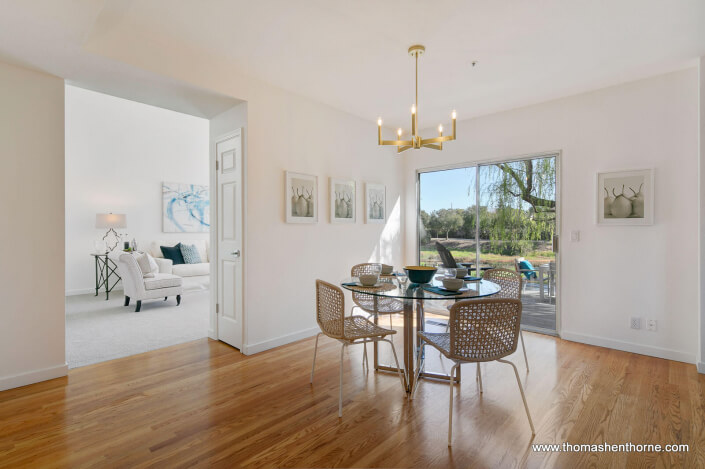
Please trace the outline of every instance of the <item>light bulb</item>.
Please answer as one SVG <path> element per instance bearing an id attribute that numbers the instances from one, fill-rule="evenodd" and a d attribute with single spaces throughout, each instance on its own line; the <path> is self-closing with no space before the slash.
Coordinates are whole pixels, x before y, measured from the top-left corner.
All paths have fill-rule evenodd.
<path id="1" fill-rule="evenodd" d="M 412 105 L 411 109 L 411 113 L 414 114 L 416 113 L 416 106 L 414 105 Z"/>
<path id="2" fill-rule="evenodd" d="M 457 116 L 456 112 L 454 109 L 452 112 L 452 119 L 454 119 L 455 120 Z"/>
<path id="3" fill-rule="evenodd" d="M 442 124 L 439 124 L 438 129 L 439 133 L 442 133 L 443 129 L 443 128 Z"/>
<path id="4" fill-rule="evenodd" d="M 402 130 L 400 127 L 397 131 L 397 134 L 400 138 L 402 134 Z"/>
<path id="5" fill-rule="evenodd" d="M 382 121 L 381 117 L 379 118 L 378 118 L 377 122 L 378 126 L 381 126 L 382 125 Z"/>

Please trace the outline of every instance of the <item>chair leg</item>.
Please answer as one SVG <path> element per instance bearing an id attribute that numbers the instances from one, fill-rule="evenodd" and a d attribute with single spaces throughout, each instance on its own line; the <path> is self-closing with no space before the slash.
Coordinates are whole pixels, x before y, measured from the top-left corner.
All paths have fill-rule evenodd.
<path id="1" fill-rule="evenodd" d="M 129 306 L 130 301 L 130 297 L 126 295 L 125 294 L 124 306 Z"/>
<path id="2" fill-rule="evenodd" d="M 311 385 L 313 383 L 315 366 L 317 351 L 317 347 L 319 338 L 322 333 L 318 333 L 316 336 L 316 340 L 315 342 L 313 360 L 310 381 Z"/>
<path id="3" fill-rule="evenodd" d="M 141 302 L 142 304 L 141 300 L 138 300 L 136 303 L 136 307 L 135 312 L 140 312 L 141 308 Z"/>
<path id="4" fill-rule="evenodd" d="M 510 361 L 504 360 L 499 358 L 497 361 L 511 365 L 514 371 L 517 382 L 526 412 L 528 418 L 532 433 L 532 435 L 535 435 L 535 430 L 526 399 L 524 392 L 516 366 Z"/>
<path id="5" fill-rule="evenodd" d="M 177 305 L 177 306 L 180 305 L 181 299 L 181 295 L 176 295 Z"/>
<path id="6" fill-rule="evenodd" d="M 418 387 L 419 379 L 423 363 L 422 364 L 423 356 L 423 349 L 425 344 L 422 341 L 419 345 L 419 351 L 417 355 L 417 368 L 415 372 L 414 386 L 413 387 L 410 398 L 412 400 L 414 399 L 416 391 Z"/>
<path id="7" fill-rule="evenodd" d="M 399 376 L 402 387 L 406 397 L 406 382 L 405 377 L 402 373 L 398 360 L 394 344 L 391 340 L 387 339 L 379 339 L 386 342 L 388 342 L 391 346 L 392 350 Z"/>
<path id="8" fill-rule="evenodd" d="M 457 362 L 452 368 L 450 374 L 449 386 L 450 390 L 449 409 L 449 417 L 448 440 L 448 446 L 451 447 L 452 445 L 452 426 L 453 406 L 453 402 L 454 382 L 456 369 L 461 365 Z"/>
<path id="9" fill-rule="evenodd" d="M 481 394 L 483 393 L 483 389 L 481 371 L 480 364 L 481 363 L 477 362 L 476 374 L 476 378 L 478 385 L 479 390 Z"/>
<path id="10" fill-rule="evenodd" d="M 339 418 L 342 418 L 342 411 L 343 389 L 343 361 L 344 353 L 346 345 L 344 342 L 341 347 L 340 364 L 340 372 L 339 395 Z"/>
<path id="11" fill-rule="evenodd" d="M 523 331 L 520 330 L 520 336 L 522 348 L 526 366 L 527 374 L 529 371 L 529 367 L 527 355 L 525 347 L 523 335 Z"/>
<path id="12" fill-rule="evenodd" d="M 368 342 L 364 342 L 363 344 L 364 348 L 363 355 L 363 368 L 366 366 L 369 371 L 369 366 L 368 361 L 366 343 Z"/>

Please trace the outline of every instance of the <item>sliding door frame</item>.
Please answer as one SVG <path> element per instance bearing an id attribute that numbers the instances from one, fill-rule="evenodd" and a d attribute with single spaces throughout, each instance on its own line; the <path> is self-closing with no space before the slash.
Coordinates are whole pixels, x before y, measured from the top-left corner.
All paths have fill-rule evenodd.
<path id="1" fill-rule="evenodd" d="M 561 336 L 562 332 L 561 308 L 562 298 L 561 279 L 563 270 L 562 259 L 562 249 L 563 233 L 561 212 L 562 208 L 562 150 L 555 150 L 542 152 L 532 153 L 515 156 L 496 157 L 472 161 L 421 168 L 416 169 L 415 173 L 416 185 L 416 263 L 420 265 L 420 236 L 419 238 L 421 220 L 420 215 L 420 175 L 424 173 L 467 168 L 476 168 L 476 207 L 479 207 L 480 200 L 479 193 L 479 166 L 493 165 L 502 162 L 511 162 L 550 157 L 556 157 L 556 187 L 555 191 L 556 207 L 556 233 L 558 237 L 558 248 L 556 255 L 557 274 L 556 279 L 556 335 Z M 476 219 L 476 262 L 479 262 L 479 226 Z"/>

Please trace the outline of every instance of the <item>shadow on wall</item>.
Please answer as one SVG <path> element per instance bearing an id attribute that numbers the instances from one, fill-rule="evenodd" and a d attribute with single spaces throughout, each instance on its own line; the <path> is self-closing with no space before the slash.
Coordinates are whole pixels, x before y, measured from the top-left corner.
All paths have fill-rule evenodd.
<path id="1" fill-rule="evenodd" d="M 402 250 L 401 241 L 401 216 L 400 197 L 397 197 L 393 208 L 390 212 L 381 234 L 368 259 L 368 262 L 380 262 L 389 264 L 393 264 L 396 258 L 401 262 L 401 254 Z M 395 266 L 398 270 L 401 266 Z"/>

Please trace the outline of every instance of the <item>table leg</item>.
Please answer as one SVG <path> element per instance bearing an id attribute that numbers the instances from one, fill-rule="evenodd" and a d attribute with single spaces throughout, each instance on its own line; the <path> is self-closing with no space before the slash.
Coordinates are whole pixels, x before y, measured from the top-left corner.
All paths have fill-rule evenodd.
<path id="1" fill-rule="evenodd" d="M 409 393 L 413 390 L 414 384 L 414 357 L 415 353 L 414 340 L 413 309 L 413 299 L 409 298 L 404 298 L 403 304 L 404 308 L 403 322 L 404 346 L 404 364 L 407 380 L 407 393 Z"/>
<path id="2" fill-rule="evenodd" d="M 539 283 L 540 293 L 539 291 L 540 300 L 543 301 L 544 299 L 544 291 L 543 284 L 544 274 L 544 270 L 541 268 L 539 268 Z"/>
<path id="3" fill-rule="evenodd" d="M 106 256 L 104 264 L 105 268 L 105 283 L 106 297 L 106 301 L 110 300 L 109 299 L 109 271 L 108 260 L 107 256 Z"/>
<path id="4" fill-rule="evenodd" d="M 95 268 L 95 296 L 98 296 L 99 292 L 99 286 L 100 288 L 99 281 L 99 275 L 98 268 L 99 264 L 98 262 L 98 258 L 96 255 L 94 264 Z"/>

